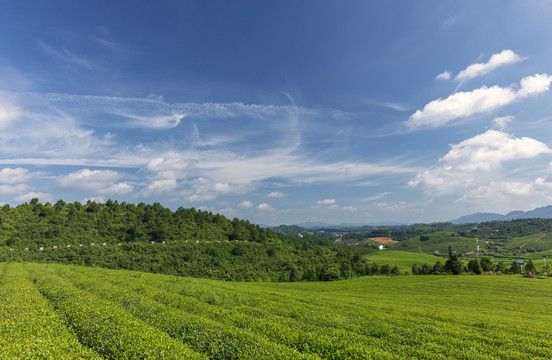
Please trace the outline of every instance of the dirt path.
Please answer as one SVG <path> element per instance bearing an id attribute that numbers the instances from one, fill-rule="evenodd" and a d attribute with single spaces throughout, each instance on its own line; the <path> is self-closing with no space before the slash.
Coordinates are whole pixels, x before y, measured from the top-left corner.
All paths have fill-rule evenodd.
<path id="1" fill-rule="evenodd" d="M 549 234 L 545 234 L 543 235 L 538 239 L 535 241 L 537 242 L 547 236 Z M 519 247 L 521 249 L 526 245 L 529 243 L 525 243 Z"/>

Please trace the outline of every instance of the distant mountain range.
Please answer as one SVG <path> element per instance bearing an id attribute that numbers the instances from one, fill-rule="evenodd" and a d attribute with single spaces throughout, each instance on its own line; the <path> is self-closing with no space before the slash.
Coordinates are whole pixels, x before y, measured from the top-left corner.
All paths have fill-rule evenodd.
<path id="1" fill-rule="evenodd" d="M 522 211 L 513 211 L 505 215 L 497 214 L 499 213 L 476 213 L 468 215 L 463 216 L 451 221 L 454 224 L 477 223 L 488 221 L 494 221 L 498 220 L 501 221 L 517 219 L 530 218 L 552 218 L 552 205 L 538 208 L 526 212 Z"/>
<path id="2" fill-rule="evenodd" d="M 296 234 L 305 231 L 306 229 L 313 230 L 328 229 L 348 231 L 356 230 L 360 230 L 368 232 L 379 227 L 397 227 L 409 225 L 408 223 L 389 222 L 373 223 L 350 223 L 332 224 L 320 222 L 306 222 L 293 225 L 287 225 L 273 226 L 263 225 L 263 227 L 272 229 L 280 232 Z M 488 221 L 507 221 L 515 219 L 534 218 L 548 218 L 552 219 L 552 205 L 538 208 L 528 211 L 512 211 L 505 215 L 494 213 L 477 213 L 466 215 L 450 221 L 454 224 L 480 223 Z"/>
<path id="3" fill-rule="evenodd" d="M 302 228 L 311 229 L 330 228 L 334 229 L 353 228 L 366 226 L 370 227 L 370 226 L 374 227 L 381 226 L 392 226 L 409 225 L 405 223 L 401 223 L 390 221 L 386 222 L 374 223 L 349 223 L 333 224 L 318 222 L 309 222 L 296 224 Z"/>

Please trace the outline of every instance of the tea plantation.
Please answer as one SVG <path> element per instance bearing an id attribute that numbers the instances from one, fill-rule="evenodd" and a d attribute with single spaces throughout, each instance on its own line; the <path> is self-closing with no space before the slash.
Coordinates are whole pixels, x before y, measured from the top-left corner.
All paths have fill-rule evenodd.
<path id="1" fill-rule="evenodd" d="M 552 355 L 552 279 L 530 279 L 514 275 L 492 276 L 425 276 L 369 277 L 333 282 L 261 283 L 226 282 L 129 271 L 54 264 L 13 263 L 0 263 L 0 358 L 85 359 L 481 359 L 549 359 Z"/>

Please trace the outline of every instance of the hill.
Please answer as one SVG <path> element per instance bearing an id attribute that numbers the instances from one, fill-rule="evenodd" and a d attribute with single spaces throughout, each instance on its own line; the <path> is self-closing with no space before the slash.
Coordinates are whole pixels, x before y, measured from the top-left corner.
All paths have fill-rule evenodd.
<path id="1" fill-rule="evenodd" d="M 25 261 L 100 266 L 115 269 L 141 270 L 158 273 L 237 281 L 312 281 L 346 279 L 357 276 L 400 273 L 405 265 L 401 258 L 389 259 L 390 268 L 381 266 L 381 258 L 364 256 L 378 251 L 380 244 L 370 239 L 389 238 L 395 243 L 385 244 L 386 251 L 432 254 L 437 251 L 444 257 L 450 247 L 466 259 L 474 256 L 477 240 L 482 254 L 505 262 L 517 259 L 542 259 L 552 247 L 552 219 L 522 219 L 458 225 L 447 223 L 417 224 L 408 226 L 378 227 L 364 227 L 340 231 L 329 229 L 310 230 L 294 226 L 280 226 L 277 232 L 236 218 L 230 220 L 221 215 L 194 209 L 179 208 L 174 212 L 157 204 L 131 204 L 108 201 L 104 204 L 90 202 L 86 204 L 58 202 L 53 205 L 34 201 L 14 207 L 7 205 L 0 207 L 0 261 Z"/>
<path id="2" fill-rule="evenodd" d="M 395 359 L 400 358 L 445 359 L 544 359 L 549 357 L 552 346 L 551 316 L 549 309 L 549 295 L 552 291 L 552 280 L 523 279 L 519 276 L 419 276 L 373 277 L 325 283 L 233 283 L 128 271 L 62 265 L 0 263 L 0 295 L 3 300 L 0 304 L 0 353 L 3 358 L 20 358 L 23 353 L 29 358 L 84 359 L 260 359 Z"/>
<path id="3" fill-rule="evenodd" d="M 292 234 L 292 235 L 307 234 L 313 234 L 313 231 L 309 229 L 296 225 L 278 225 L 280 226 L 271 227 L 269 228 L 273 231 L 289 235 Z"/>
<path id="4" fill-rule="evenodd" d="M 455 224 L 478 223 L 490 221 L 504 221 L 517 219 L 540 218 L 552 218 L 552 205 L 538 208 L 526 212 L 522 211 L 512 211 L 505 215 L 494 213 L 477 213 L 463 216 L 457 219 L 450 221 Z"/>
<path id="5" fill-rule="evenodd" d="M 159 273 L 237 281 L 310 281 L 342 279 L 366 274 L 367 261 L 343 249 L 320 245 L 331 241 L 312 239 L 290 238 L 286 236 L 236 218 L 230 220 L 221 215 L 194 209 L 179 208 L 174 212 L 158 204 L 132 204 L 107 201 L 104 205 L 91 202 L 84 205 L 59 201 L 54 205 L 33 201 L 14 207 L 7 205 L 0 207 L 0 261 L 25 261 L 88 265 L 119 269 L 141 270 Z"/>
<path id="6" fill-rule="evenodd" d="M 461 236 L 457 232 L 447 231 L 437 231 L 439 232 L 429 233 L 425 236 L 419 236 L 408 239 L 392 245 L 390 247 L 392 250 L 433 254 L 437 251 L 440 254 L 446 255 L 449 247 L 458 252 L 464 252 L 476 249 L 475 248 L 475 240 L 470 237 Z"/>

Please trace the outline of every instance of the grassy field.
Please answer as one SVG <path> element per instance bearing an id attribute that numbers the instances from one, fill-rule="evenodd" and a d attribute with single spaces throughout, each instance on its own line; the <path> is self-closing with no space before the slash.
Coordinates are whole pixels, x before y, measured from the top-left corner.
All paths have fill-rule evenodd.
<path id="1" fill-rule="evenodd" d="M 387 264 L 394 266 L 398 266 L 401 272 L 407 271 L 411 272 L 412 265 L 417 264 L 421 266 L 426 263 L 432 266 L 439 260 L 443 265 L 446 260 L 445 258 L 437 257 L 436 256 L 423 253 L 418 253 L 399 251 L 379 251 L 368 255 L 365 257 L 369 260 L 380 265 Z"/>
<path id="2" fill-rule="evenodd" d="M 552 279 L 528 279 L 517 276 L 420 276 L 370 277 L 344 281 L 307 283 L 233 283 L 117 270 L 61 265 L 2 263 L 0 267 L 0 358 L 177 359 L 498 359 L 549 359 L 552 346 L 552 311 L 549 305 L 552 300 Z"/>
<path id="3" fill-rule="evenodd" d="M 463 237 L 456 233 L 452 232 L 439 231 L 437 232 L 428 234 L 429 240 L 421 242 L 419 236 L 394 244 L 390 246 L 392 250 L 423 253 L 428 254 L 432 254 L 436 251 L 443 255 L 447 254 L 449 245 L 454 250 L 461 252 L 475 250 L 475 240 L 471 238 Z"/>
<path id="4" fill-rule="evenodd" d="M 523 249 L 528 250 L 541 251 L 548 250 L 552 248 L 552 234 L 542 233 L 527 236 L 510 239 L 507 244 L 506 248 L 513 250 L 519 250 Z"/>

